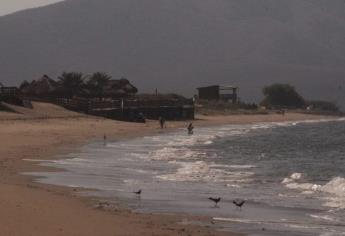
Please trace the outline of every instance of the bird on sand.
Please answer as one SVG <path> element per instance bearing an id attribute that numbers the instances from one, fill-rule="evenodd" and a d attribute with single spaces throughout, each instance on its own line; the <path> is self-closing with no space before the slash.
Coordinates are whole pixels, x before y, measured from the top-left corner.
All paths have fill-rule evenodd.
<path id="1" fill-rule="evenodd" d="M 234 206 L 235 205 L 240 209 L 241 209 L 245 202 L 245 200 L 239 199 L 235 200 L 233 202 Z"/>
<path id="2" fill-rule="evenodd" d="M 138 191 L 132 193 L 135 193 L 137 195 L 141 195 L 142 191 L 140 188 Z"/>
<path id="3" fill-rule="evenodd" d="M 210 197 L 208 199 L 214 202 L 215 202 L 215 206 L 217 206 L 218 202 L 220 202 L 221 198 L 220 197 L 216 198 Z"/>

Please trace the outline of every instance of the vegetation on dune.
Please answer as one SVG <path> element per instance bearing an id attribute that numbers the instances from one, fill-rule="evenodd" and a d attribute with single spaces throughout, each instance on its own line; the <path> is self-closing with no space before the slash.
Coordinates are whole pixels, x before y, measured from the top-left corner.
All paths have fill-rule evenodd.
<path id="1" fill-rule="evenodd" d="M 4 102 L 20 106 L 21 106 L 25 105 L 23 104 L 23 100 L 17 97 L 10 96 L 6 95 L 1 95 L 0 93 L 0 105 L 1 105 L 1 102 Z M 0 110 L 8 110 L 3 106 L 1 106 L 0 107 Z"/>
<path id="2" fill-rule="evenodd" d="M 46 98 L 66 98 L 79 97 L 85 99 L 93 98 L 102 99 L 122 98 L 136 94 L 138 91 L 126 78 L 114 79 L 106 73 L 102 72 L 96 72 L 89 76 L 83 74 L 78 72 L 64 72 L 55 80 L 46 75 L 39 79 L 29 82 L 24 80 L 19 87 L 19 93 L 25 96 L 45 99 Z M 339 113 L 340 109 L 335 103 L 321 100 L 309 101 L 305 100 L 296 90 L 294 86 L 287 84 L 280 84 L 276 83 L 265 87 L 262 90 L 264 97 L 260 105 L 264 107 L 259 109 L 258 104 L 239 102 L 234 104 L 226 101 L 217 101 L 197 100 L 196 105 L 196 112 L 204 114 L 264 114 L 269 112 L 265 110 L 284 109 L 297 109 L 317 113 Z M 135 96 L 136 98 L 145 100 L 185 100 L 185 98 L 176 94 L 143 94 Z M 12 96 L 7 97 L 2 94 L 0 101 L 9 102 L 20 105 L 20 101 L 15 100 Z"/>
<path id="3" fill-rule="evenodd" d="M 83 93 L 83 89 L 86 87 L 85 83 L 86 77 L 81 73 L 76 72 L 72 72 L 66 73 L 68 72 L 63 72 L 61 76 L 58 77 L 59 89 L 61 92 L 69 97 L 73 97 L 75 95 L 80 95 Z"/>
<path id="4" fill-rule="evenodd" d="M 40 79 L 29 82 L 25 81 L 20 85 L 19 89 L 22 94 L 27 96 L 43 98 L 48 97 L 58 97 L 71 98 L 75 96 L 84 97 L 100 98 L 109 97 L 120 97 L 132 95 L 138 92 L 137 88 L 132 85 L 127 79 L 123 78 L 116 80 L 106 73 L 101 72 L 97 72 L 88 77 L 82 73 L 76 72 L 63 72 L 56 81 L 45 75 Z"/>
<path id="5" fill-rule="evenodd" d="M 263 92 L 265 97 L 261 103 L 261 105 L 269 109 L 305 109 L 310 112 L 334 113 L 338 113 L 340 110 L 338 106 L 333 102 L 317 100 L 315 101 L 307 101 L 298 93 L 294 87 L 288 84 L 272 84 L 272 85 L 264 87 Z"/>
<path id="6" fill-rule="evenodd" d="M 337 112 L 341 111 L 340 110 L 338 106 L 335 103 L 327 101 L 309 101 L 308 104 L 308 108 L 309 110 L 320 111 Z"/>
<path id="7" fill-rule="evenodd" d="M 340 110 L 335 103 L 327 101 L 323 101 L 319 100 L 315 101 L 308 101 L 303 98 L 296 90 L 292 85 L 286 84 L 273 84 L 263 88 L 264 99 L 260 104 L 264 109 L 260 109 L 256 104 L 245 103 L 241 102 L 234 104 L 228 102 L 222 101 L 202 101 L 200 100 L 196 106 L 196 112 L 203 114 L 266 114 L 270 112 L 269 110 L 279 110 L 284 109 L 295 110 L 299 112 L 315 113 L 326 114 L 339 114 Z"/>
<path id="8" fill-rule="evenodd" d="M 26 88 L 31 84 L 26 80 L 25 80 L 20 84 L 19 89 L 21 90 Z"/>
<path id="9" fill-rule="evenodd" d="M 284 108 L 304 108 L 306 104 L 306 103 L 303 97 L 298 93 L 294 87 L 288 84 L 272 84 L 274 85 L 267 86 L 263 88 L 263 93 L 265 97 L 263 101 L 262 100 L 261 105 L 266 107 L 269 108 L 279 108 L 277 109 Z"/>
<path id="10" fill-rule="evenodd" d="M 105 73 L 99 72 L 97 72 L 91 75 L 91 77 L 87 80 L 86 84 L 86 88 L 94 95 L 101 98 L 105 91 L 105 88 L 108 83 L 112 78 L 111 76 Z"/>

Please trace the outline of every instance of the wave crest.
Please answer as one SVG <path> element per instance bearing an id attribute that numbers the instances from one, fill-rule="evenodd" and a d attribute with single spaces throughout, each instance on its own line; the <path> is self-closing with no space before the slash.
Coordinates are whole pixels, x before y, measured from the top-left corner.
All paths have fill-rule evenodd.
<path id="1" fill-rule="evenodd" d="M 323 205 L 329 207 L 336 208 L 345 209 L 345 178 L 341 177 L 336 177 L 334 178 L 324 185 L 317 184 L 313 183 L 299 182 L 303 176 L 301 173 L 293 173 L 289 178 L 285 178 L 282 182 L 287 188 L 291 189 L 300 190 L 304 194 L 311 194 L 320 193 L 327 194 L 327 196 L 321 195 L 320 197 L 327 202 Z"/>

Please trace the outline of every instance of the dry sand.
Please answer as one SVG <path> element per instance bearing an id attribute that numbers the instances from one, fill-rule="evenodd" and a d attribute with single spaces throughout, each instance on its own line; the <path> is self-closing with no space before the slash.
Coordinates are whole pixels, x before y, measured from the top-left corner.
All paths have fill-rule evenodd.
<path id="1" fill-rule="evenodd" d="M 78 235 L 82 236 L 135 235 L 237 235 L 229 232 L 216 232 L 210 228 L 197 226 L 187 226 L 179 223 L 184 219 L 210 222 L 210 218 L 174 215 L 137 214 L 117 206 L 102 210 L 96 207 L 98 201 L 77 196 L 80 189 L 71 189 L 33 183 L 31 178 L 19 173 L 43 169 L 34 163 L 28 162 L 22 159 L 44 159 L 55 158 L 59 154 L 71 152 L 92 139 L 100 141 L 105 133 L 108 138 L 114 140 L 161 132 L 157 122 L 150 121 L 145 124 L 138 124 L 115 121 L 77 114 L 49 104 L 35 103 L 35 110 L 19 109 L 20 114 L 0 112 L 0 235 L 10 235 L 17 236 L 30 235 L 37 236 Z M 201 116 L 194 122 L 194 126 L 225 124 L 232 124 L 279 121 L 288 121 L 325 118 L 320 116 L 288 113 L 284 116 L 275 114 L 269 115 L 245 115 L 223 116 Z M 169 129 L 186 126 L 187 122 L 167 122 Z"/>

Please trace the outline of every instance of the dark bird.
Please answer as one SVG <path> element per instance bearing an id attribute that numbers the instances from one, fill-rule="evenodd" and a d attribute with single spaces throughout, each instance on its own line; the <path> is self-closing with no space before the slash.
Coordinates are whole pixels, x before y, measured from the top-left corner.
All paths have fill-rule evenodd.
<path id="1" fill-rule="evenodd" d="M 218 202 L 220 202 L 221 198 L 220 197 L 216 198 L 210 197 L 208 199 L 214 202 L 215 202 L 215 206 L 217 206 Z"/>
<path id="2" fill-rule="evenodd" d="M 235 205 L 239 208 L 241 209 L 245 202 L 245 200 L 241 200 L 237 199 L 239 200 L 234 200 L 233 203 Z"/>
<path id="3" fill-rule="evenodd" d="M 136 195 L 140 195 L 142 191 L 141 189 L 135 192 L 132 193 L 135 193 Z"/>

